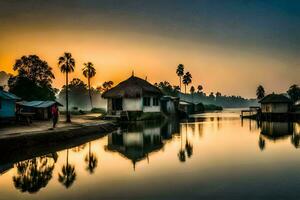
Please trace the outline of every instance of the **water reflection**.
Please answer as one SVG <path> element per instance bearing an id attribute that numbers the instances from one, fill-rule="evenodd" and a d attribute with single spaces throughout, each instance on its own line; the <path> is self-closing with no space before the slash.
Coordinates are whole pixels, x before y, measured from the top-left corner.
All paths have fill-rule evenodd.
<path id="1" fill-rule="evenodd" d="M 60 173 L 58 175 L 58 181 L 67 188 L 68 188 L 73 184 L 76 179 L 76 175 L 75 166 L 69 163 L 69 149 L 67 149 L 66 164 L 64 165 L 63 166 Z"/>
<path id="2" fill-rule="evenodd" d="M 42 187 L 46 187 L 49 181 L 52 177 L 54 166 L 55 163 L 57 158 L 57 155 L 58 154 L 54 153 L 49 155 L 36 158 L 16 163 L 15 166 L 17 169 L 17 174 L 13 176 L 13 181 L 16 188 L 23 192 L 27 192 L 32 193 L 38 192 Z"/>
<path id="3" fill-rule="evenodd" d="M 125 195 L 129 194 L 135 196 L 135 189 L 137 181 L 142 181 L 143 187 L 136 196 L 148 195 L 155 190 L 160 194 L 168 190 L 168 181 L 174 181 L 176 191 L 181 198 L 186 192 L 185 187 L 190 190 L 194 198 L 200 193 L 193 193 L 201 184 L 202 192 L 209 194 L 211 190 L 206 188 L 218 188 L 220 184 L 230 188 L 231 180 L 238 182 L 239 191 L 249 191 L 247 187 L 251 187 L 252 191 L 259 188 L 253 186 L 251 181 L 260 182 L 263 173 L 264 180 L 268 180 L 272 183 L 281 178 L 287 171 L 273 171 L 268 174 L 270 167 L 268 163 L 286 163 L 279 166 L 292 170 L 291 166 L 297 166 L 300 161 L 294 148 L 300 148 L 300 123 L 264 122 L 258 123 L 252 120 L 245 120 L 241 123 L 240 118 L 231 114 L 222 116 L 219 112 L 181 122 L 175 120 L 160 122 L 142 122 L 131 124 L 122 124 L 119 130 L 99 139 L 92 138 L 76 144 L 58 145 L 56 150 L 41 148 L 40 152 L 35 149 L 21 156 L 0 157 L 0 177 L 3 181 L 1 193 L 11 190 L 10 186 L 12 182 L 15 189 L 21 192 L 33 194 L 29 199 L 54 199 L 54 193 L 59 190 L 62 195 L 68 199 L 78 195 L 78 199 L 109 199 L 108 197 L 119 199 L 121 194 L 128 199 L 137 199 Z M 9 193 L 5 199 L 19 199 L 15 194 Z M 164 194 L 171 199 L 177 199 L 170 191 Z M 88 187 L 88 193 L 81 192 Z M 233 193 L 236 186 L 232 186 Z M 161 180 L 157 177 L 165 177 Z"/>
<path id="4" fill-rule="evenodd" d="M 164 122 L 164 123 L 152 121 L 147 123 L 143 122 L 123 124 L 122 125 L 120 130 L 109 135 L 108 138 L 108 145 L 104 148 L 108 151 L 117 152 L 123 156 L 131 161 L 133 165 L 133 169 L 135 170 L 136 164 L 138 162 L 145 159 L 149 160 L 149 154 L 156 152 L 163 148 L 165 139 L 166 141 L 172 138 L 173 133 L 178 132 L 178 123 L 175 122 L 171 123 Z"/>
<path id="5" fill-rule="evenodd" d="M 262 150 L 266 149 L 265 148 L 266 139 L 274 142 L 287 139 L 287 138 L 291 137 L 291 144 L 296 148 L 300 147 L 299 146 L 300 140 L 300 134 L 299 129 L 300 123 L 284 122 L 274 122 L 264 121 L 260 123 L 260 128 L 261 130 L 259 138 L 259 148 Z"/>
<path id="6" fill-rule="evenodd" d="M 85 161 L 87 165 L 86 170 L 91 174 L 93 174 L 95 169 L 96 168 L 98 163 L 98 159 L 95 153 L 92 152 L 91 147 L 91 142 L 89 142 L 89 151 L 85 158 Z"/>

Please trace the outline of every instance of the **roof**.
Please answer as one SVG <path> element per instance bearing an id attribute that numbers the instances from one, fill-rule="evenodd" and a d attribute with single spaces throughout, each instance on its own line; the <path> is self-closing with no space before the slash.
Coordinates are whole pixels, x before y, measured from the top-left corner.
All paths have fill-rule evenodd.
<path id="1" fill-rule="evenodd" d="M 272 93 L 274 94 L 270 94 L 261 99 L 261 100 L 258 102 L 263 104 L 266 103 L 292 103 L 292 100 L 283 94 L 276 94 Z"/>
<path id="2" fill-rule="evenodd" d="M 63 105 L 56 101 L 20 101 L 22 102 L 18 102 L 16 103 L 22 106 L 30 107 L 39 108 L 46 108 L 50 107 L 55 104 L 57 104 L 59 106 L 63 106 Z"/>
<path id="3" fill-rule="evenodd" d="M 142 79 L 134 76 L 131 76 L 131 77 L 124 81 L 120 83 L 116 86 L 109 90 L 103 93 L 102 96 L 104 98 L 125 98 L 123 97 L 130 98 L 137 98 L 148 95 L 160 96 L 163 94 L 162 93 L 159 88 L 156 87 L 145 80 Z"/>
<path id="4" fill-rule="evenodd" d="M 0 91 L 0 98 L 10 100 L 20 100 L 22 99 L 17 96 L 11 93 L 1 90 Z"/>
<path id="5" fill-rule="evenodd" d="M 179 104 L 184 105 L 194 105 L 192 104 L 194 103 L 190 102 L 184 100 L 181 100 L 180 99 Z"/>

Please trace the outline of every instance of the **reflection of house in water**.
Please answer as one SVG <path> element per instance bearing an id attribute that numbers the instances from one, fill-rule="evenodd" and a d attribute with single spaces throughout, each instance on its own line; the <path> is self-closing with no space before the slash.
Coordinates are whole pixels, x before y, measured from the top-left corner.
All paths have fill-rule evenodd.
<path id="1" fill-rule="evenodd" d="M 175 126 L 170 125 L 172 124 L 167 123 L 162 126 L 156 123 L 145 123 L 141 122 L 139 123 L 131 124 L 126 127 L 122 127 L 124 131 L 120 132 L 114 132 L 108 136 L 108 145 L 106 146 L 106 150 L 118 152 L 124 156 L 128 159 L 132 161 L 135 170 L 135 164 L 140 161 L 146 158 L 148 160 L 151 153 L 159 151 L 163 147 L 164 143 L 164 139 L 168 139 L 172 138 L 172 134 L 177 131 Z M 178 122 L 177 125 L 178 128 Z"/>
<path id="2" fill-rule="evenodd" d="M 291 142 L 296 148 L 300 145 L 299 144 L 300 137 L 296 134 L 297 130 L 296 125 L 298 123 L 282 122 L 274 122 L 262 121 L 261 124 L 261 134 L 259 138 L 259 142 L 258 142 L 260 150 L 264 150 L 265 148 L 266 139 L 269 140 L 274 141 L 274 142 L 278 140 L 285 139 L 291 136 Z"/>
<path id="3" fill-rule="evenodd" d="M 272 122 L 262 121 L 261 124 L 261 134 L 265 136 L 270 139 L 276 140 L 277 139 L 286 137 L 293 134 L 293 124 L 288 122 Z"/>

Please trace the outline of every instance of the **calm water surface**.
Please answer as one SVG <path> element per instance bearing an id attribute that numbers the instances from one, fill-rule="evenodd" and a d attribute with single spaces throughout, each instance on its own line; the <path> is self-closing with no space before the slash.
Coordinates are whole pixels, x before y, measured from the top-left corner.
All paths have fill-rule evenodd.
<path id="1" fill-rule="evenodd" d="M 96 140 L 74 147 L 60 151 L 47 152 L 47 155 L 13 163 L 3 160 L 0 166 L 1 173 L 0 180 L 0 199 L 124 199 L 259 199 L 300 199 L 300 151 L 299 147 L 300 133 L 300 123 L 264 123 L 258 124 L 254 121 L 245 120 L 241 121 L 237 110 L 226 110 L 221 113 L 209 113 L 197 116 L 188 122 L 182 122 L 140 123 L 132 125 L 125 125 L 118 131 Z"/>

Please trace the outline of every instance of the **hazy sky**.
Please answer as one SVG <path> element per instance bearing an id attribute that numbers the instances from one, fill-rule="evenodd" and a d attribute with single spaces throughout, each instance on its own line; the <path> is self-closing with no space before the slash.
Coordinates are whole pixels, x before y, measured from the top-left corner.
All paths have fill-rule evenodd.
<path id="1" fill-rule="evenodd" d="M 23 55 L 36 54 L 49 63 L 53 67 L 56 78 L 53 85 L 60 88 L 64 81 L 64 76 L 60 74 L 57 65 L 57 58 L 66 51 L 71 52 L 76 60 L 76 69 L 72 77 L 79 77 L 84 79 L 81 73 L 83 63 L 89 61 L 93 62 L 97 70 L 97 75 L 92 81 L 92 85 L 96 86 L 107 80 L 112 80 L 116 83 L 128 77 L 134 69 L 136 76 L 145 77 L 152 83 L 164 80 L 179 85 L 175 71 L 178 64 L 183 63 L 188 71 L 193 74 L 193 86 L 203 85 L 205 92 L 215 92 L 219 91 L 223 94 L 230 94 L 254 97 L 257 84 L 263 84 L 268 92 L 285 92 L 292 83 L 300 84 L 300 1 L 296 0 L 194 0 L 127 0 L 76 0 L 70 1 L 48 0 L 0 0 L 0 69 L 12 73 L 12 66 L 17 58 Z"/>

